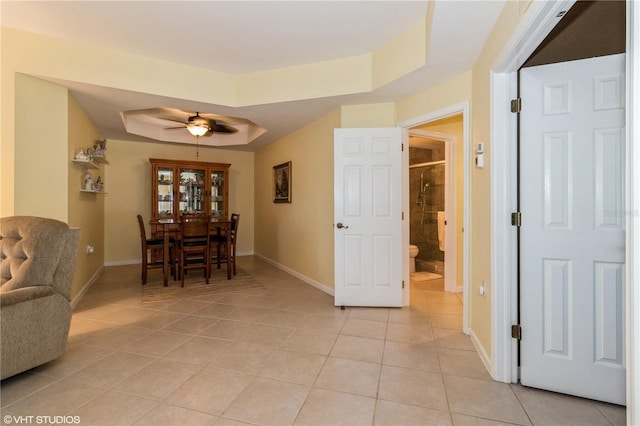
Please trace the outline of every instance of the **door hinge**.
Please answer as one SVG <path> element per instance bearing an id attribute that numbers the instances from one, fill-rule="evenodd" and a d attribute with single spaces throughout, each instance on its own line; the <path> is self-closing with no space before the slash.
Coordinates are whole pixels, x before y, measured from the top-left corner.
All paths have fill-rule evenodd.
<path id="1" fill-rule="evenodd" d="M 404 212 L 402 212 L 402 220 L 404 220 Z"/>
<path id="2" fill-rule="evenodd" d="M 514 113 L 520 113 L 521 111 L 522 103 L 521 98 L 518 98 L 511 100 L 511 112 Z"/>
<path id="3" fill-rule="evenodd" d="M 511 215 L 511 225 L 513 226 L 520 227 L 522 224 L 522 217 L 521 212 L 512 212 Z"/>
<path id="4" fill-rule="evenodd" d="M 405 286 L 405 282 L 403 279 L 402 283 L 402 287 L 404 290 Z"/>
<path id="5" fill-rule="evenodd" d="M 401 150 L 403 153 L 404 149 L 404 143 L 402 143 L 401 146 Z"/>
<path id="6" fill-rule="evenodd" d="M 512 338 L 519 340 L 522 340 L 522 330 L 521 325 L 517 324 L 515 324 L 511 326 L 511 334 Z"/>

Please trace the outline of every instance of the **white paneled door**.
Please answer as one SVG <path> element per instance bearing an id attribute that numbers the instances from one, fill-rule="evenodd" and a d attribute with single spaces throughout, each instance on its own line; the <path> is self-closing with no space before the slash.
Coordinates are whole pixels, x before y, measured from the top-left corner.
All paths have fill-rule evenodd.
<path id="1" fill-rule="evenodd" d="M 521 70 L 521 93 L 522 101 L 520 143 L 521 250 L 520 297 L 522 333 L 521 350 L 521 382 L 525 385 L 618 404 L 625 404 L 625 342 L 624 338 L 625 226 L 624 150 L 625 60 L 624 54 L 527 68 Z"/>
<path id="2" fill-rule="evenodd" d="M 336 129 L 334 136 L 334 229 L 335 255 L 335 306 L 382 306 L 395 307 L 402 306 L 403 299 L 402 282 L 402 198 L 403 194 L 402 179 L 402 128 L 374 128 L 370 129 Z"/>

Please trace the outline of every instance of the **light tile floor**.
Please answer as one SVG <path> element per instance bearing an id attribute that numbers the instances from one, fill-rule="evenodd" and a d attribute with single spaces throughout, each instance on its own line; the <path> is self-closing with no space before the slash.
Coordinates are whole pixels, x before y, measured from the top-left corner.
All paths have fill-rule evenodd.
<path id="1" fill-rule="evenodd" d="M 442 280 L 412 281 L 412 307 L 400 309 L 372 308 L 335 309 L 331 297 L 255 257 L 238 258 L 239 266 L 264 284 L 264 289 L 188 300 L 142 304 L 138 265 L 107 268 L 76 308 L 74 314 L 67 353 L 60 359 L 1 382 L 3 424 L 7 424 L 5 416 L 78 416 L 82 425 L 290 425 L 502 425 L 625 425 L 625 408 L 492 381 L 468 337 L 461 333 L 462 302 L 459 295 L 444 293 Z"/>

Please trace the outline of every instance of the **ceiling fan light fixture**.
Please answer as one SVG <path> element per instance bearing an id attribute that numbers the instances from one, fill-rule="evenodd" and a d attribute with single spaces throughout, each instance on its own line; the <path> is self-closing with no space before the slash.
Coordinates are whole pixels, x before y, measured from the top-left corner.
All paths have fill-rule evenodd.
<path id="1" fill-rule="evenodd" d="M 187 127 L 188 131 L 194 136 L 198 137 L 200 136 L 204 136 L 210 129 L 210 127 L 202 123 L 195 123 L 191 124 L 191 123 L 187 125 Z"/>

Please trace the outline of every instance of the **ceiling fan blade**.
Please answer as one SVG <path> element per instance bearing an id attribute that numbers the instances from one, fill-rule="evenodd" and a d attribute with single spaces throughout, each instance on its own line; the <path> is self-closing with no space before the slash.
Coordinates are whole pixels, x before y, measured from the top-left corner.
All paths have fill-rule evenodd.
<path id="1" fill-rule="evenodd" d="M 169 121 L 183 124 L 187 124 L 184 121 L 176 118 L 170 117 L 157 117 L 160 119 L 165 121 Z"/>
<path id="2" fill-rule="evenodd" d="M 236 128 L 229 126 L 216 123 L 211 125 L 211 131 L 217 133 L 223 133 L 227 134 L 234 133 L 238 131 Z"/>
<path id="3" fill-rule="evenodd" d="M 187 127 L 183 125 L 183 126 L 176 127 L 172 127 L 164 128 L 164 130 L 170 130 L 179 129 L 183 129 Z"/>

